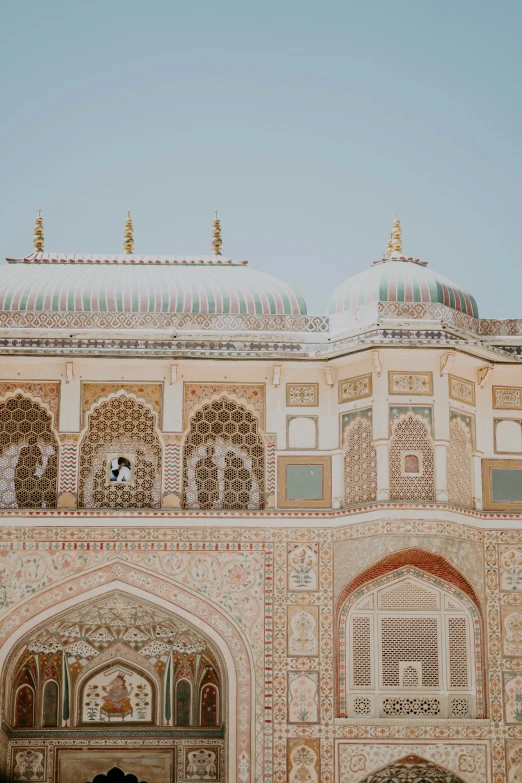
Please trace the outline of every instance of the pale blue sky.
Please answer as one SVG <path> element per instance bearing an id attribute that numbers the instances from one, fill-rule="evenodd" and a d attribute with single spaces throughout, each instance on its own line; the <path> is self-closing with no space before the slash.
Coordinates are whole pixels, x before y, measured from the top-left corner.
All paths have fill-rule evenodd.
<path id="1" fill-rule="evenodd" d="M 198 2 L 114 0 L 23 2 L 10 1 L 0 7 L 1 106 L 0 257 L 30 253 L 36 209 L 43 208 L 46 250 L 62 252 L 121 252 L 124 219 L 130 207 L 134 219 L 136 253 L 209 253 L 213 210 L 218 208 L 223 225 L 223 253 L 298 285 L 312 312 L 324 312 L 333 287 L 383 255 L 395 209 L 403 224 L 405 252 L 472 290 L 483 316 L 521 317 L 522 263 L 521 258 L 522 2 L 518 0 L 340 0 L 286 0 Z"/>

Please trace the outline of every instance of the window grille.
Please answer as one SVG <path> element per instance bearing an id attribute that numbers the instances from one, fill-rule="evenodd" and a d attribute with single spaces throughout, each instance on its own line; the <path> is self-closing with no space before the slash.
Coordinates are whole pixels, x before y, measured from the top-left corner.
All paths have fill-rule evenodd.
<path id="1" fill-rule="evenodd" d="M 367 699 L 369 713 L 374 717 L 436 716 L 443 717 L 468 717 L 472 715 L 475 696 L 475 673 L 473 669 L 472 618 L 462 601 L 448 594 L 443 587 L 423 583 L 419 576 L 401 575 L 371 590 L 354 604 L 347 617 L 345 649 L 348 693 L 346 700 L 348 714 L 354 717 L 363 714 L 360 699 Z M 465 699 L 462 703 L 454 698 Z"/>
<path id="2" fill-rule="evenodd" d="M 377 486 L 377 463 L 376 450 L 373 444 L 372 422 L 358 415 L 344 430 L 344 505 L 349 506 L 367 503 L 376 500 Z"/>
<path id="3" fill-rule="evenodd" d="M 52 428 L 52 418 L 39 404 L 28 399 L 21 395 L 16 395 L 0 405 L 0 508 L 30 508 L 57 507 L 58 454 L 58 443 Z"/>
<path id="4" fill-rule="evenodd" d="M 149 409 L 130 397 L 120 395 L 103 403 L 90 414 L 88 429 L 81 443 L 79 475 L 79 508 L 159 508 L 161 503 L 162 450 L 155 426 L 155 417 Z M 118 454 L 124 456 L 131 452 L 135 458 L 133 484 L 107 482 L 107 462 L 111 455 Z"/>
<path id="5" fill-rule="evenodd" d="M 393 431 L 390 447 L 390 499 L 394 500 L 427 501 L 435 500 L 434 447 L 429 432 L 428 421 L 410 411 L 406 414 L 396 419 L 393 424 Z M 423 466 L 420 474 L 405 472 L 404 457 L 413 453 L 420 455 L 419 464 Z"/>
<path id="6" fill-rule="evenodd" d="M 183 467 L 184 495 L 184 507 L 192 509 L 220 509 L 235 510 L 264 508 L 265 498 L 265 448 L 256 417 L 245 408 L 224 396 L 199 409 L 191 418 L 189 432 L 185 441 Z"/>
<path id="7" fill-rule="evenodd" d="M 454 416 L 450 422 L 450 439 L 447 451 L 447 477 L 449 502 L 466 507 L 473 507 L 473 464 L 471 434 L 469 429 L 459 416 Z"/>

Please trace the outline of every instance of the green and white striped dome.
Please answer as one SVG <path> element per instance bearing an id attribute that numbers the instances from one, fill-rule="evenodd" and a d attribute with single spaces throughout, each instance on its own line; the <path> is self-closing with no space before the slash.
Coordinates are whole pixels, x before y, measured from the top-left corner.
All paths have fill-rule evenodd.
<path id="1" fill-rule="evenodd" d="M 346 280 L 336 288 L 330 300 L 328 313 L 333 314 L 356 309 L 376 302 L 427 303 L 437 303 L 478 318 L 477 303 L 472 295 L 444 277 L 430 270 L 421 262 L 401 257 L 387 259 L 377 262 L 370 268 Z"/>
<path id="2" fill-rule="evenodd" d="M 202 257 L 147 256 L 127 255 L 118 256 L 70 255 L 36 252 L 22 259 L 8 259 L 8 265 L 0 267 L 0 310 L 14 312 L 197 313 L 271 315 L 298 315 L 307 313 L 304 299 L 281 280 L 248 268 L 245 262 L 237 264 L 220 256 Z"/>

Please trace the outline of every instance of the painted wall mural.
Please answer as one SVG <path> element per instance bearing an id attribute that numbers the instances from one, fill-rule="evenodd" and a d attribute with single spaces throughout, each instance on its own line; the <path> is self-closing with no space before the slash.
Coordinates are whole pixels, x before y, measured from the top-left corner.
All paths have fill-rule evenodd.
<path id="1" fill-rule="evenodd" d="M 117 721 L 152 723 L 153 716 L 154 687 L 149 680 L 135 671 L 123 665 L 117 665 L 97 673 L 87 680 L 83 689 L 81 705 L 81 720 L 83 724 Z"/>

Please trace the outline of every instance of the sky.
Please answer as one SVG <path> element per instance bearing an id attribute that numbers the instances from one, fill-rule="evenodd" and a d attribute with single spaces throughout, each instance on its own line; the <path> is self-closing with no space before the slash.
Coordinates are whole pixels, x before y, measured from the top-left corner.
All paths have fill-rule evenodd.
<path id="1" fill-rule="evenodd" d="M 209 254 L 212 221 L 216 208 L 222 221 L 223 254 L 286 280 L 303 293 L 310 313 L 324 313 L 334 286 L 382 257 L 396 210 L 402 222 L 404 254 L 420 259 L 475 294 L 482 317 L 521 317 L 522 53 L 522 3 L 518 0 L 316 0 L 210 1 L 206 0 L 91 0 L 87 2 L 30 1 L 0 3 L 0 257 L 20 257 L 31 252 L 34 220 L 39 207 L 44 218 L 45 250 L 63 253 L 120 253 L 128 208 L 134 220 L 136 254 Z"/>

